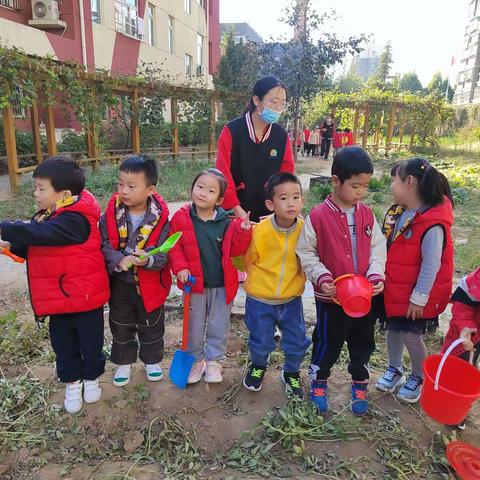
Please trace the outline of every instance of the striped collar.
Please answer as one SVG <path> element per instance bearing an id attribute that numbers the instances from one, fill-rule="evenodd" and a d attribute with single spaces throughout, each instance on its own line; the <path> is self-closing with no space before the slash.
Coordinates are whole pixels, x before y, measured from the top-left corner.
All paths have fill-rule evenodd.
<path id="1" fill-rule="evenodd" d="M 266 128 L 261 139 L 258 142 L 255 132 L 254 126 L 251 117 L 251 113 L 247 112 L 245 116 L 247 127 L 249 134 L 251 140 L 255 143 L 262 143 L 266 141 L 268 139 L 272 129 L 272 124 L 269 124 Z"/>
<path id="2" fill-rule="evenodd" d="M 331 194 L 330 194 L 326 197 L 325 202 L 325 204 L 332 210 L 341 213 L 343 213 L 342 209 L 336 205 Z M 360 202 L 356 202 L 354 206 L 355 210 L 356 211 Z"/>

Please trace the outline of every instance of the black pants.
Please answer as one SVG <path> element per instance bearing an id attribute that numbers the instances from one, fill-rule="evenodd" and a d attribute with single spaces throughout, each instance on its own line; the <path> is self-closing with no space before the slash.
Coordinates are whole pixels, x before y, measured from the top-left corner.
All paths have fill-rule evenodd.
<path id="1" fill-rule="evenodd" d="M 344 343 L 347 343 L 350 359 L 348 369 L 353 381 L 363 381 L 369 379 L 369 374 L 367 366 L 371 355 L 375 348 L 374 332 L 375 316 L 371 314 L 361 318 L 353 318 L 346 315 L 341 307 L 337 305 L 316 301 L 317 323 L 313 333 L 313 345 L 310 372 L 311 376 L 319 380 L 327 379 L 330 375 L 330 370 L 338 359 Z"/>
<path id="2" fill-rule="evenodd" d="M 140 360 L 147 364 L 159 363 L 163 358 L 164 345 L 165 317 L 163 306 L 147 314 L 143 302 L 134 285 L 112 277 L 111 284 L 110 308 L 109 323 L 113 338 L 111 354 L 111 361 L 118 365 L 125 365 L 135 363 L 137 359 L 137 351 Z"/>
<path id="3" fill-rule="evenodd" d="M 330 138 L 328 138 L 322 137 L 321 146 L 321 151 L 320 156 L 325 157 L 323 158 L 328 158 L 329 153 L 332 139 Z"/>
<path id="4" fill-rule="evenodd" d="M 94 380 L 104 373 L 106 359 L 103 353 L 104 330 L 103 307 L 85 312 L 50 316 L 49 329 L 51 343 L 56 356 L 57 373 L 61 382 L 66 383 L 82 380 Z"/>

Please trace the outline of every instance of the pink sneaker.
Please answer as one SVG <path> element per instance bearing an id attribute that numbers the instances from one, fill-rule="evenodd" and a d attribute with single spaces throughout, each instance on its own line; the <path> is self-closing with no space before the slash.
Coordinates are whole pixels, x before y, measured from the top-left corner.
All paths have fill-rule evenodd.
<path id="1" fill-rule="evenodd" d="M 207 361 L 206 365 L 205 378 L 205 382 L 210 383 L 221 383 L 223 379 L 222 376 L 222 367 L 218 362 L 214 361 Z"/>
<path id="2" fill-rule="evenodd" d="M 205 372 L 206 367 L 206 363 L 203 359 L 199 361 L 195 362 L 192 367 L 187 381 L 187 384 L 193 384 L 199 382 Z"/>

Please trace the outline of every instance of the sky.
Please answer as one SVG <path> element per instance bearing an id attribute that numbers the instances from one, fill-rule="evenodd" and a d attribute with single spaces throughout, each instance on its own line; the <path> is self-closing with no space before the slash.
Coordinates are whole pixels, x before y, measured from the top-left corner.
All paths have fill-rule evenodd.
<path id="1" fill-rule="evenodd" d="M 376 44 L 384 45 L 391 42 L 394 64 L 391 74 L 415 71 L 424 85 L 428 84 L 434 74 L 439 70 L 444 75 L 449 75 L 453 83 L 456 76 L 456 70 L 459 65 L 461 45 L 467 19 L 468 0 L 312 0 L 312 6 L 319 14 L 334 10 L 339 18 L 331 23 L 329 29 L 342 38 L 360 34 L 370 34 Z M 291 3 L 295 0 L 220 0 L 220 22 L 247 22 L 266 40 L 292 34 L 279 20 L 286 5 Z M 452 56 L 457 61 L 451 66 Z"/>

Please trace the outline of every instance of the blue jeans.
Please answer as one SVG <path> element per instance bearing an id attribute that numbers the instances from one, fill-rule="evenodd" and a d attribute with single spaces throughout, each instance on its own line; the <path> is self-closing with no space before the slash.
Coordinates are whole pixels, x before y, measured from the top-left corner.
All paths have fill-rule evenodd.
<path id="1" fill-rule="evenodd" d="M 303 312 L 303 306 L 301 296 L 287 303 L 279 305 L 270 305 L 247 296 L 245 308 L 245 322 L 250 333 L 248 343 L 252 364 L 260 366 L 267 366 L 270 353 L 275 349 L 275 327 L 278 326 L 282 333 L 281 348 L 285 355 L 284 371 L 292 373 L 299 371 L 307 349 L 310 344 L 310 340 L 306 335 L 306 327 Z"/>

